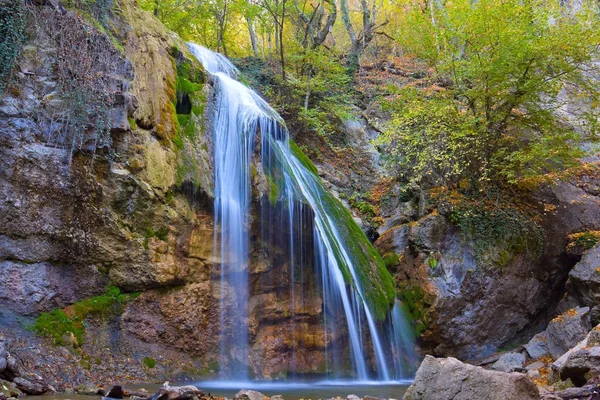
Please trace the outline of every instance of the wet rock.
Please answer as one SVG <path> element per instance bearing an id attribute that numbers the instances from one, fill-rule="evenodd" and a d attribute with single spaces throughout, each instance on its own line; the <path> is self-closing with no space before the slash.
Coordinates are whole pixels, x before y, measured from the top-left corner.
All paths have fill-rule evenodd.
<path id="1" fill-rule="evenodd" d="M 13 380 L 19 390 L 26 394 L 33 395 L 40 395 L 48 392 L 48 388 L 43 385 L 39 383 L 32 382 L 24 378 L 18 377 Z"/>
<path id="2" fill-rule="evenodd" d="M 115 386 L 110 387 L 105 393 L 104 397 L 106 398 L 117 399 L 122 399 L 124 395 L 124 392 L 122 386 L 118 385 L 113 385 Z"/>
<path id="3" fill-rule="evenodd" d="M 525 400 L 539 400 L 539 392 L 536 386 L 526 375 L 518 373 L 509 373 L 486 370 L 480 367 L 465 364 L 454 358 L 445 358 L 437 359 L 427 355 L 418 370 L 413 383 L 404 395 L 403 400 L 471 400 L 475 399 L 498 400 L 514 399 Z"/>
<path id="4" fill-rule="evenodd" d="M 547 343 L 547 336 L 546 332 L 542 332 L 537 334 L 524 346 L 527 352 L 532 359 L 537 359 L 545 355 L 550 354 Z"/>
<path id="5" fill-rule="evenodd" d="M 247 400 L 264 400 L 269 398 L 262 393 L 257 391 L 249 390 L 240 390 L 234 397 L 234 399 Z"/>
<path id="6" fill-rule="evenodd" d="M 491 367 L 493 370 L 505 372 L 511 372 L 517 370 L 522 369 L 525 362 L 525 356 L 520 353 L 506 353 L 501 356 Z"/>
<path id="7" fill-rule="evenodd" d="M 549 351 L 553 358 L 557 359 L 586 337 L 591 328 L 591 324 L 589 318 L 589 307 L 583 307 L 569 310 L 552 320 L 549 324 L 546 330 L 548 340 L 547 341 Z"/>
<path id="8" fill-rule="evenodd" d="M 361 398 L 359 396 L 352 394 L 348 395 L 346 397 L 347 400 L 361 400 Z"/>

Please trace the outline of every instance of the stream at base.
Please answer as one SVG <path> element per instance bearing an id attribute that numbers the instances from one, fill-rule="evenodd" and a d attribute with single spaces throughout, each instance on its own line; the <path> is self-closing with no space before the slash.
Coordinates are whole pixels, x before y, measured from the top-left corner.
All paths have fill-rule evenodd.
<path id="1" fill-rule="evenodd" d="M 280 382 L 271 383 L 261 382 L 214 382 L 198 382 L 192 383 L 206 393 L 216 397 L 226 397 L 230 399 L 241 389 L 247 389 L 259 391 L 267 396 L 282 395 L 284 400 L 307 400 L 330 399 L 339 397 L 344 398 L 351 394 L 361 397 L 368 396 L 389 399 L 401 400 L 411 382 L 384 383 L 372 382 L 367 383 L 363 382 L 325 381 L 308 383 Z M 26 396 L 30 400 L 99 400 L 101 396 L 92 396 L 73 393 L 56 393 L 39 396 Z M 162 385 L 152 384 L 146 385 L 126 385 L 127 389 L 134 390 L 146 389 L 149 393 L 155 393 Z"/>

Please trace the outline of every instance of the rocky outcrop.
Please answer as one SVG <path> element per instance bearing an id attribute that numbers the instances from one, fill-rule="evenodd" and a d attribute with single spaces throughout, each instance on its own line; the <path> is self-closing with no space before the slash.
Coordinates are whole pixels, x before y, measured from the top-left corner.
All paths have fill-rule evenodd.
<path id="1" fill-rule="evenodd" d="M 468 400 L 477 399 L 500 400 L 510 399 L 531 400 L 540 398 L 538 388 L 526 375 L 518 373 L 510 373 L 486 370 L 480 367 L 465 364 L 453 358 L 437 359 L 427 355 L 416 373 L 415 379 L 404 396 L 403 400 Z"/>
<path id="2" fill-rule="evenodd" d="M 553 319 L 549 324 L 546 331 L 548 349 L 553 358 L 557 359 L 574 346 L 585 337 L 591 328 L 589 317 L 589 307 L 570 310 Z"/>
<path id="3" fill-rule="evenodd" d="M 415 220 L 414 207 L 399 207 L 404 217 L 394 217 L 386 221 L 375 245 L 389 265 L 397 271 L 396 276 L 401 296 L 405 299 L 417 324 L 425 350 L 436 355 L 455 356 L 461 359 L 482 359 L 504 345 L 526 342 L 551 319 L 553 310 L 562 296 L 564 284 L 570 270 L 577 260 L 566 253 L 569 234 L 600 228 L 600 209 L 597 205 L 600 181 L 597 168 L 591 167 L 590 172 L 567 181 L 559 181 L 539 189 L 532 195 L 539 204 L 541 218 L 536 229 L 543 229 L 543 248 L 534 251 L 535 245 L 516 245 L 511 248 L 500 242 L 482 252 L 480 244 L 450 221 L 455 208 L 449 204 L 442 204 L 433 212 Z M 588 303 L 580 305 L 592 307 L 593 287 L 593 258 L 597 256 L 595 249 L 573 273 L 571 280 L 574 294 L 577 286 L 581 296 L 588 296 Z M 545 352 L 541 343 L 537 349 L 528 346 L 537 356 Z M 565 305 L 562 311 L 577 307 L 580 303 L 574 302 Z M 535 235 L 531 232 L 525 235 L 524 241 L 530 240 Z M 552 350 L 554 354 L 566 351 L 569 347 Z M 390 227 L 388 222 L 397 219 L 400 224 Z M 502 323 L 498 323 L 498 316 L 502 316 Z M 588 273 L 583 276 L 584 265 Z M 585 322 L 581 328 L 587 332 Z"/>
<path id="4" fill-rule="evenodd" d="M 569 279 L 567 285 L 569 291 L 569 295 L 574 297 L 581 305 L 591 307 L 600 306 L 600 244 L 597 245 L 584 254 L 581 260 L 569 273 Z"/>
<path id="5" fill-rule="evenodd" d="M 570 379 L 576 386 L 583 386 L 590 379 L 596 376 L 600 375 L 600 325 L 598 325 L 587 334 L 583 340 L 582 340 L 565 353 L 552 364 L 552 370 L 562 381 Z"/>

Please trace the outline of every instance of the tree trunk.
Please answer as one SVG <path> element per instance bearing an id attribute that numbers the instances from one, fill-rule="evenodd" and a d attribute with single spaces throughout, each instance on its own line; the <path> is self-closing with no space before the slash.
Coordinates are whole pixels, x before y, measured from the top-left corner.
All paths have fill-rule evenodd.
<path id="1" fill-rule="evenodd" d="M 253 21 L 248 17 L 246 17 L 249 33 L 251 41 L 251 45 L 254 56 L 257 57 L 259 56 L 257 41 L 256 33 L 255 33 Z"/>

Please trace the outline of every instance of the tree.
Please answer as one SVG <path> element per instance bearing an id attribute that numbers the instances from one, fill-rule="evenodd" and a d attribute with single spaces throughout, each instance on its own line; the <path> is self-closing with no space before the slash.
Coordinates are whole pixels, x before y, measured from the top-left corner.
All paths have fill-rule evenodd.
<path id="1" fill-rule="evenodd" d="M 435 72 L 434 81 L 445 83 L 446 88 L 431 92 L 404 90 L 395 106 L 395 117 L 380 141 L 388 151 L 388 160 L 404 178 L 420 183 L 435 185 L 455 184 L 462 178 L 471 178 L 481 183 L 501 180 L 514 182 L 526 175 L 539 174 L 573 165 L 581 154 L 577 142 L 582 136 L 596 134 L 593 123 L 578 131 L 559 118 L 556 111 L 566 103 L 575 104 L 573 98 L 560 95 L 566 90 L 582 97 L 581 101 L 591 108 L 598 104 L 598 88 L 592 77 L 592 69 L 600 41 L 598 18 L 591 10 L 568 14 L 557 4 L 534 0 L 480 0 L 474 4 L 471 0 L 456 0 L 431 10 L 416 8 L 409 10 L 403 37 L 404 47 L 428 62 Z"/>
<path id="2" fill-rule="evenodd" d="M 362 29 L 357 33 L 354 27 L 349 13 L 348 0 L 340 0 L 340 8 L 342 21 L 347 32 L 351 43 L 347 58 L 347 65 L 350 72 L 356 71 L 360 66 L 360 56 L 372 41 L 375 35 L 381 33 L 380 28 L 388 24 L 389 20 L 379 23 L 377 21 L 378 13 L 382 7 L 382 3 L 375 0 L 370 4 L 365 0 L 360 0 L 360 8 Z"/>

